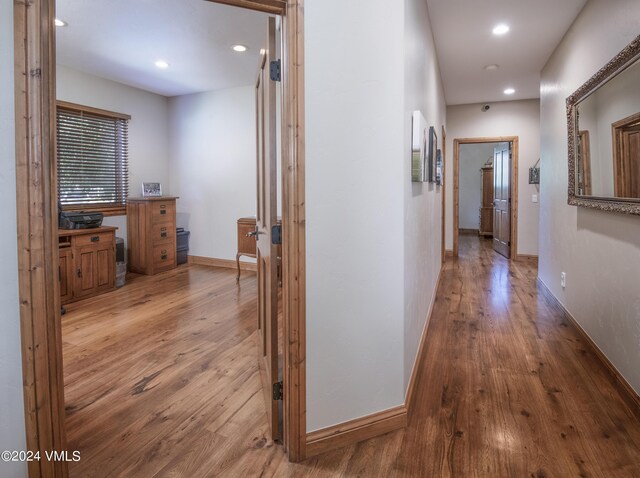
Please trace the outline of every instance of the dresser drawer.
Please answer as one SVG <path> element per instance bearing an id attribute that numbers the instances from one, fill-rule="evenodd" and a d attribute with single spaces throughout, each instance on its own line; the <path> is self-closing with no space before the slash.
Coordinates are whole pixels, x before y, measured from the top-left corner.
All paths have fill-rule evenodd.
<path id="1" fill-rule="evenodd" d="M 86 235 L 82 235 L 73 237 L 73 246 L 81 246 L 94 244 L 98 244 L 113 243 L 114 241 L 115 234 L 110 232 L 92 234 L 88 232 Z"/>
<path id="2" fill-rule="evenodd" d="M 170 243 L 164 244 L 157 245 L 153 247 L 153 254 L 152 258 L 153 266 L 156 271 L 159 271 L 172 268 L 175 266 L 176 256 L 176 249 L 174 243 Z"/>
<path id="3" fill-rule="evenodd" d="M 175 201 L 153 201 L 150 206 L 151 208 L 151 218 L 153 224 L 157 224 L 166 222 L 170 222 L 175 223 L 176 215 L 175 205 Z"/>
<path id="4" fill-rule="evenodd" d="M 152 225 L 151 235 L 151 239 L 154 244 L 169 242 L 175 243 L 176 235 L 176 228 L 175 223 L 167 222 L 169 223 L 160 223 Z"/>

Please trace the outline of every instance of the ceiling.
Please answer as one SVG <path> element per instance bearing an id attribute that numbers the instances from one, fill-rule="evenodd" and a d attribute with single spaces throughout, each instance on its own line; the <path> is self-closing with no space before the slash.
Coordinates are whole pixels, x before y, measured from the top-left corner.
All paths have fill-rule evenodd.
<path id="1" fill-rule="evenodd" d="M 540 72 L 587 0 L 427 0 L 447 104 L 451 105 L 539 98 Z M 492 28 L 501 22 L 510 25 L 510 31 L 502 36 L 492 35 Z M 486 71 L 484 67 L 491 64 L 500 65 L 496 71 Z M 509 87 L 515 88 L 515 94 L 508 96 L 502 92 Z"/>
<path id="2" fill-rule="evenodd" d="M 198 0 L 57 0 L 57 17 L 67 22 L 67 26 L 57 28 L 57 51 L 58 63 L 78 70 L 167 96 L 174 96 L 252 84 L 255 79 L 260 50 L 266 36 L 266 14 Z M 445 92 L 448 105 L 539 98 L 539 72 L 587 0 L 427 0 Z M 494 36 L 490 30 L 498 23 L 507 23 L 511 30 L 504 36 Z M 242 54 L 232 51 L 231 46 L 239 43 L 248 46 L 249 50 Z M 167 61 L 170 67 L 162 70 L 153 65 L 159 59 Z M 496 71 L 486 71 L 484 67 L 490 64 L 500 65 Z M 515 88 L 515 94 L 508 96 L 502 92 L 507 87 Z"/>
<path id="3" fill-rule="evenodd" d="M 59 64 L 166 96 L 173 96 L 253 84 L 258 66 L 259 52 L 266 40 L 267 14 L 198 0 L 56 0 L 56 17 L 68 23 L 65 27 L 56 28 L 57 60 Z M 236 53 L 230 47 L 235 44 L 243 44 L 249 48 L 246 53 Z M 169 67 L 163 70 L 156 68 L 155 62 L 161 59 L 169 63 Z"/>

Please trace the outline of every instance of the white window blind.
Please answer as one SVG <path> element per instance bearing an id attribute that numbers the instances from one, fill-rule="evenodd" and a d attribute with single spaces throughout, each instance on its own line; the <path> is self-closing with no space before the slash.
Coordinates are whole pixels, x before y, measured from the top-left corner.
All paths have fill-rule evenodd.
<path id="1" fill-rule="evenodd" d="M 58 190 L 59 202 L 63 209 L 96 209 L 125 208 L 128 194 L 128 126 L 129 116 L 66 103 L 57 103 L 57 144 Z"/>

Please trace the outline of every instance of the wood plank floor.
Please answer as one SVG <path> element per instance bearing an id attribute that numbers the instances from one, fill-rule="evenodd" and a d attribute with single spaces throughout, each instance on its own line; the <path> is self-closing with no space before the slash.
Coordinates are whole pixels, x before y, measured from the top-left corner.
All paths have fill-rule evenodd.
<path id="1" fill-rule="evenodd" d="M 416 406 L 408 428 L 296 464 L 288 463 L 279 447 L 268 441 L 266 416 L 257 365 L 255 276 L 245 273 L 238 289 L 232 270 L 190 266 L 154 277 L 136 277 L 121 290 L 69 306 L 63 321 L 63 332 L 69 449 L 82 451 L 82 461 L 70 465 L 71 476 L 174 477 L 335 477 L 640 477 L 640 422 L 635 411 L 620 396 L 606 370 L 553 303 L 536 289 L 534 262 L 510 262 L 490 251 L 490 241 L 460 236 L 460 259 L 446 263 L 417 383 Z"/>

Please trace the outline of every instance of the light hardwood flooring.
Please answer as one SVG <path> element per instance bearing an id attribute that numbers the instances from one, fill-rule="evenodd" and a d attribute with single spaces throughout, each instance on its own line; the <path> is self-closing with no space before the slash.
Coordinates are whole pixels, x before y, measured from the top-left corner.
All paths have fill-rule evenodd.
<path id="1" fill-rule="evenodd" d="M 447 260 L 430 325 L 416 391 L 416 406 L 408 428 L 296 464 L 288 463 L 281 449 L 267 439 L 267 423 L 258 369 L 255 336 L 256 283 L 254 274 L 243 274 L 240 287 L 236 287 L 233 270 L 190 266 L 153 277 L 136 276 L 121 290 L 69 306 L 63 321 L 68 448 L 82 451 L 82 461 L 70 464 L 71 477 L 308 477 L 640 477 L 640 412 L 622 399 L 599 359 L 564 318 L 562 312 L 536 288 L 536 263 L 529 261 L 510 262 L 493 252 L 489 241 L 461 235 L 459 260 Z"/>

